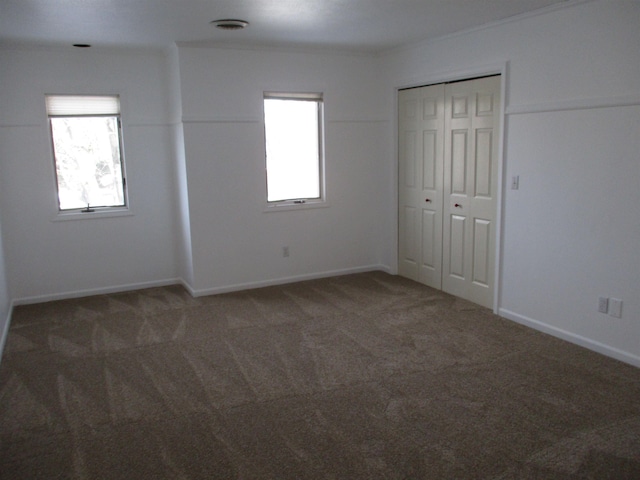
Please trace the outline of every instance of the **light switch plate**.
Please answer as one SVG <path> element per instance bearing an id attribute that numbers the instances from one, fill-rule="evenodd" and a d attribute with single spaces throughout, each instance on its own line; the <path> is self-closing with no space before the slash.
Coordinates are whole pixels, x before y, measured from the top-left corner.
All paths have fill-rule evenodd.
<path id="1" fill-rule="evenodd" d="M 622 316 L 622 299 L 610 298 L 609 301 L 609 315 L 616 318 L 621 318 Z"/>
<path id="2" fill-rule="evenodd" d="M 519 188 L 519 176 L 517 175 L 512 177 L 512 181 L 511 188 L 513 190 L 518 190 Z"/>

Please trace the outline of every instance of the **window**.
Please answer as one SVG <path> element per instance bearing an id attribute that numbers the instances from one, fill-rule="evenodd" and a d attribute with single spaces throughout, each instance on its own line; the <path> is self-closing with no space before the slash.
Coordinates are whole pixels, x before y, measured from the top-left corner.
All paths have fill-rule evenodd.
<path id="1" fill-rule="evenodd" d="M 126 185 L 123 162 L 119 96 L 90 96 L 50 95 L 45 97 L 54 155 L 59 210 L 90 212 L 100 209 L 126 206 Z"/>
<path id="2" fill-rule="evenodd" d="M 267 202 L 272 205 L 284 205 L 322 202 L 324 197 L 323 172 L 323 108 L 322 94 L 286 94 L 264 93 L 264 109 L 267 183 Z"/>

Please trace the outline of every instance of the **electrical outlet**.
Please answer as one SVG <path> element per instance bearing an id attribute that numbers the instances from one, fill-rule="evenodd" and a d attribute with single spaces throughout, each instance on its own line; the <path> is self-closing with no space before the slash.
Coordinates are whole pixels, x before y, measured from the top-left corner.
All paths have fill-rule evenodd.
<path id="1" fill-rule="evenodd" d="M 285 257 L 289 257 L 290 253 L 289 251 L 289 247 L 288 246 L 284 246 L 283 248 L 282 246 L 282 256 Z"/>
<path id="2" fill-rule="evenodd" d="M 611 298 L 609 302 L 609 315 L 616 318 L 621 318 L 622 316 L 622 303 L 623 303 L 621 299 Z"/>
<path id="3" fill-rule="evenodd" d="M 598 302 L 598 312 L 606 314 L 607 312 L 608 314 L 608 307 L 609 299 L 606 297 L 599 297 Z"/>

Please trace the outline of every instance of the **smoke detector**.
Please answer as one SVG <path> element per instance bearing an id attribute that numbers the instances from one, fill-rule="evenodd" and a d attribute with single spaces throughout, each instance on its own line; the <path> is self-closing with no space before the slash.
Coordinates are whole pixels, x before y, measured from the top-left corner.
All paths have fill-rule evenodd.
<path id="1" fill-rule="evenodd" d="M 243 20 L 235 19 L 221 19 L 219 20 L 215 20 L 210 23 L 219 29 L 226 30 L 240 30 L 246 28 L 249 24 L 249 22 Z"/>

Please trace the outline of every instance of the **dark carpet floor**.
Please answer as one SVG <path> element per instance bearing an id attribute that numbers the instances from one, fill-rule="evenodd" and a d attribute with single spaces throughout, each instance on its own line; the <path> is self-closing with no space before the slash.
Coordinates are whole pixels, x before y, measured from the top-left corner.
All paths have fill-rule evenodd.
<path id="1" fill-rule="evenodd" d="M 193 299 L 178 286 L 16 307 L 0 369 L 0 479 L 592 479 L 640 479 L 640 370 L 494 316 L 490 311 L 399 277 L 375 272 Z"/>

